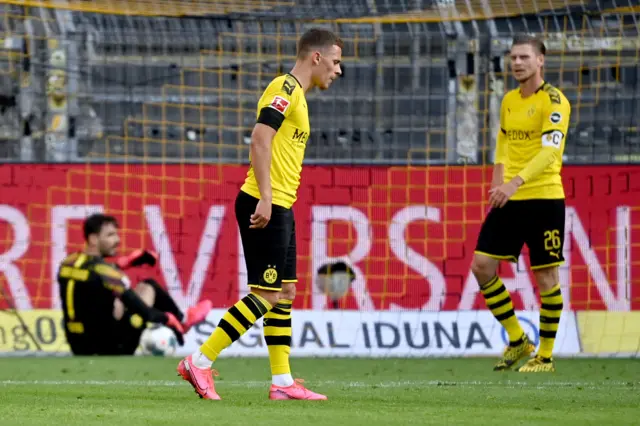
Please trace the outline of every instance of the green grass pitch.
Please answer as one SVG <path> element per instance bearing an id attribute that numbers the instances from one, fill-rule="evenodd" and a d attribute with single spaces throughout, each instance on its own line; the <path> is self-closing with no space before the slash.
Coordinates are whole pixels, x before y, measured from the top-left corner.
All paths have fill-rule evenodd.
<path id="1" fill-rule="evenodd" d="M 179 359 L 146 357 L 100 358 L 0 358 L 0 425 L 243 425 L 413 425 L 618 425 L 640 424 L 640 361 L 624 359 L 558 359 L 556 374 L 536 375 L 512 372 L 498 373 L 491 371 L 494 359 L 478 358 L 450 359 L 292 359 L 294 376 L 303 378 L 310 388 L 328 395 L 329 401 L 268 401 L 267 392 L 270 378 L 267 360 L 262 358 L 222 358 L 216 364 L 219 374 L 216 384 L 223 401 L 201 401 L 188 384 L 180 380 L 174 370 Z"/>

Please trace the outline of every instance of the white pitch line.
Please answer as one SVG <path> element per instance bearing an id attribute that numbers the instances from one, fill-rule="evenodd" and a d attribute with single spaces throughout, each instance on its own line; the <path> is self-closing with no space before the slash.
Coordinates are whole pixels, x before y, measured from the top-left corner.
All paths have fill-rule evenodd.
<path id="1" fill-rule="evenodd" d="M 564 387 L 579 387 L 591 389 L 600 389 L 605 388 L 639 386 L 640 382 L 611 381 L 597 382 L 582 382 L 578 381 L 548 382 L 533 383 L 522 381 L 506 381 L 502 382 L 484 381 L 448 381 L 427 380 L 423 381 L 394 381 L 375 383 L 348 381 L 314 381 L 313 385 L 329 385 L 353 388 L 391 388 L 414 387 L 485 387 L 489 386 L 507 388 L 517 388 L 521 387 L 542 389 Z M 59 386 L 63 385 L 74 386 L 131 386 L 168 387 L 184 386 L 188 385 L 183 381 L 153 380 L 142 381 L 130 380 L 1 380 L 0 385 L 5 386 L 21 386 L 30 385 Z M 253 388 L 269 386 L 270 381 L 253 381 L 219 380 L 219 385 L 237 387 Z"/>

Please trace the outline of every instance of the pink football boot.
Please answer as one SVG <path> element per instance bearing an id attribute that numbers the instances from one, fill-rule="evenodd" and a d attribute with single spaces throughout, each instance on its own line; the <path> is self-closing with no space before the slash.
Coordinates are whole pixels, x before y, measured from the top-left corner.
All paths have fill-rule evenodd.
<path id="1" fill-rule="evenodd" d="M 194 388 L 196 392 L 202 399 L 215 400 L 221 400 L 220 396 L 216 393 L 214 385 L 213 375 L 218 375 L 216 371 L 209 368 L 204 369 L 198 368 L 193 365 L 191 355 L 189 355 L 178 363 L 177 371 L 182 378 L 190 383 Z"/>
<path id="2" fill-rule="evenodd" d="M 269 400 L 327 400 L 327 396 L 313 392 L 305 388 L 301 383 L 305 382 L 301 379 L 296 379 L 293 385 L 286 387 L 277 386 L 272 384 L 269 393 Z"/>

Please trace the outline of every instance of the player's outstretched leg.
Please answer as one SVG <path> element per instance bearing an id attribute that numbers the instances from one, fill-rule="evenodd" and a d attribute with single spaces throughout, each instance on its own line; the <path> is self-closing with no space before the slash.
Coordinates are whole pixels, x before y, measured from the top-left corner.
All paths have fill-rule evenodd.
<path id="1" fill-rule="evenodd" d="M 152 301 L 148 304 L 163 312 L 170 312 L 182 323 L 185 333 L 194 325 L 204 320 L 212 308 L 212 302 L 209 300 L 203 300 L 186 310 L 186 316 L 179 308 L 171 296 L 158 282 L 151 278 L 147 278 L 139 283 L 137 289 L 146 285 L 152 289 L 150 293 Z"/>
<path id="2" fill-rule="evenodd" d="M 239 301 L 226 312 L 209 338 L 204 343 L 199 350 L 180 361 L 177 368 L 178 373 L 193 386 L 197 394 L 204 399 L 219 400 L 220 396 L 216 393 L 213 379 L 211 366 L 222 350 L 229 346 L 243 335 L 246 331 L 252 327 L 256 320 L 262 317 L 273 307 L 268 300 L 256 293 L 252 292 Z"/>
<path id="3" fill-rule="evenodd" d="M 291 374 L 289 359 L 290 354 L 292 333 L 291 322 L 292 300 L 282 298 L 265 316 L 263 322 L 265 340 L 267 344 L 272 375 L 272 384 L 269 391 L 269 400 L 288 400 L 292 399 L 305 400 L 326 400 L 327 396 L 308 390 L 302 385 L 303 381 L 299 379 L 294 380 Z M 287 284 L 282 284 L 285 292 Z"/>
<path id="4" fill-rule="evenodd" d="M 540 329 L 540 343 L 538 353 L 524 365 L 517 370 L 520 372 L 529 372 L 533 373 L 542 372 L 555 372 L 555 364 L 552 357 L 553 349 L 563 307 L 563 299 L 559 283 L 549 289 L 549 283 L 558 282 L 557 273 L 551 270 L 547 271 L 539 271 L 534 271 L 538 284 L 541 289 L 545 288 L 549 290 L 541 290 Z"/>
<path id="5" fill-rule="evenodd" d="M 494 371 L 502 371 L 511 369 L 517 362 L 531 354 L 535 348 L 522 328 L 516 316 L 510 295 L 499 276 L 495 275 L 497 268 L 498 260 L 477 253 L 474 258 L 472 269 L 478 281 L 487 306 L 495 317 L 505 329 L 509 338 L 509 344 L 505 349 L 502 357 L 494 367 Z"/>

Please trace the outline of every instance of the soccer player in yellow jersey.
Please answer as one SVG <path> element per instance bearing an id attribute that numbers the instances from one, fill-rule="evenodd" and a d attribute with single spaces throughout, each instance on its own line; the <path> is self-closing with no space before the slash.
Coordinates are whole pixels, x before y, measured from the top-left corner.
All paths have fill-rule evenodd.
<path id="1" fill-rule="evenodd" d="M 563 245 L 565 222 L 565 197 L 560 173 L 571 109 L 568 101 L 561 91 L 544 81 L 542 75 L 546 48 L 541 40 L 529 36 L 519 36 L 514 39 L 509 55 L 513 74 L 520 87 L 505 94 L 501 107 L 500 130 L 497 139 L 495 162 L 489 202 L 491 207 L 479 233 L 472 269 L 488 307 L 507 332 L 510 342 L 494 370 L 509 370 L 536 349 L 523 330 L 515 314 L 509 293 L 497 274 L 499 260 L 517 261 L 524 243 L 528 247 L 531 266 L 541 295 L 540 326 L 540 345 L 536 355 L 517 370 L 523 372 L 555 372 L 552 352 L 563 305 L 558 269 L 563 262 Z"/>
<path id="2" fill-rule="evenodd" d="M 253 131 L 250 153 L 251 166 L 235 202 L 236 217 L 244 250 L 248 282 L 251 292 L 229 309 L 207 341 L 193 354 L 182 360 L 178 366 L 178 373 L 191 384 L 203 399 L 220 399 L 214 388 L 211 366 L 222 350 L 229 346 L 250 328 L 258 318 L 263 317 L 264 334 L 268 349 L 272 375 L 272 383 L 268 397 L 273 400 L 293 399 L 326 400 L 326 396 L 310 391 L 292 378 L 289 363 L 291 340 L 291 310 L 296 291 L 296 246 L 295 225 L 292 207 L 295 202 L 306 145 L 310 132 L 307 103 L 305 93 L 315 87 L 325 91 L 341 73 L 342 41 L 330 31 L 312 28 L 299 39 L 296 63 L 290 73 L 275 78 L 266 89 L 258 102 L 257 121 Z"/>

